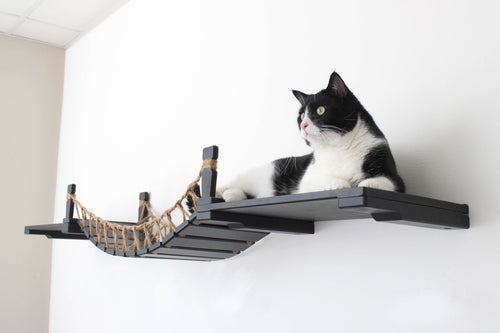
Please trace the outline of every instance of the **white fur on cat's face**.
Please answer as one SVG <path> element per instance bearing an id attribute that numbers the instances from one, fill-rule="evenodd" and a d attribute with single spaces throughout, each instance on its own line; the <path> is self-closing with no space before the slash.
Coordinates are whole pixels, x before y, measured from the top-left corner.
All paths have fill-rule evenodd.
<path id="1" fill-rule="evenodd" d="M 314 125 L 309 116 L 309 110 L 306 109 L 304 117 L 301 122 L 301 127 L 300 132 L 302 137 L 307 140 L 309 141 L 318 139 L 318 138 L 321 134 L 321 130 L 315 125 Z"/>

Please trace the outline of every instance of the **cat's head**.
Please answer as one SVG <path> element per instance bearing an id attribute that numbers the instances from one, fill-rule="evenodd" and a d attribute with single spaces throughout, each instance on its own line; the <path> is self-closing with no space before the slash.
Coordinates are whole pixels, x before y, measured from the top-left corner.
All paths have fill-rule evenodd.
<path id="1" fill-rule="evenodd" d="M 301 104 L 297 120 L 302 137 L 306 140 L 307 144 L 314 146 L 331 142 L 339 138 L 352 131 L 355 127 L 358 121 L 360 113 L 364 110 L 361 105 L 345 84 L 341 77 L 336 72 L 332 72 L 328 85 L 325 89 L 315 94 L 309 95 L 296 90 L 291 90 Z"/>

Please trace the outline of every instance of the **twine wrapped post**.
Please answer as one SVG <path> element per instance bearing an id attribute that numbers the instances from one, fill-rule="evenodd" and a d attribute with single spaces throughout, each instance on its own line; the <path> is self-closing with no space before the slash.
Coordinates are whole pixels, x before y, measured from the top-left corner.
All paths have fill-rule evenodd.
<path id="1" fill-rule="evenodd" d="M 203 205 L 223 201 L 223 200 L 215 198 L 216 191 L 217 175 L 217 162 L 219 151 L 217 146 L 211 146 L 203 149 L 203 162 L 204 167 L 201 174 L 201 197 L 198 201 L 199 205 Z"/>

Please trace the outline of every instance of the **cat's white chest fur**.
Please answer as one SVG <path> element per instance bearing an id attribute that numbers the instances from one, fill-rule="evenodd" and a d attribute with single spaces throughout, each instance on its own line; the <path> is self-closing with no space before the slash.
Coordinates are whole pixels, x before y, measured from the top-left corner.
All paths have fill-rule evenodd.
<path id="1" fill-rule="evenodd" d="M 362 165 L 364 160 L 362 155 L 360 155 L 355 152 L 332 148 L 321 152 L 315 152 L 315 158 L 313 162 L 306 171 L 298 188 L 298 193 L 301 193 L 351 187 L 356 185 L 363 177 Z"/>
<path id="2" fill-rule="evenodd" d="M 305 172 L 296 193 L 302 193 L 353 187 L 358 185 L 365 177 L 363 170 L 363 164 L 366 156 L 370 150 L 377 146 L 386 142 L 384 139 L 377 138 L 373 136 L 362 122 L 358 122 L 358 124 L 352 132 L 342 136 L 334 135 L 331 139 L 320 146 L 314 148 L 314 160 Z"/>

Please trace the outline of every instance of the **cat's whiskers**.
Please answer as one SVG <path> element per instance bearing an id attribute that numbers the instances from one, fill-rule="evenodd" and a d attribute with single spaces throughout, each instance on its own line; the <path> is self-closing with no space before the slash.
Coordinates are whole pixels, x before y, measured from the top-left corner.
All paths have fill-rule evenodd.
<path id="1" fill-rule="evenodd" d="M 356 120 L 359 118 L 347 118 L 350 117 L 353 113 L 354 115 L 355 111 L 352 111 L 352 112 L 345 116 L 344 119 L 345 120 Z"/>
<path id="2" fill-rule="evenodd" d="M 323 125 L 319 126 L 320 130 L 325 129 L 332 129 L 337 131 L 338 132 L 343 133 L 347 133 L 347 130 L 343 129 L 333 125 Z M 322 131 L 320 132 L 325 132 L 323 131 Z"/>
<path id="3" fill-rule="evenodd" d="M 320 138 L 322 139 L 323 143 L 328 145 L 332 143 L 332 138 L 330 134 L 332 133 L 330 133 L 325 131 L 321 131 L 320 134 Z"/>

